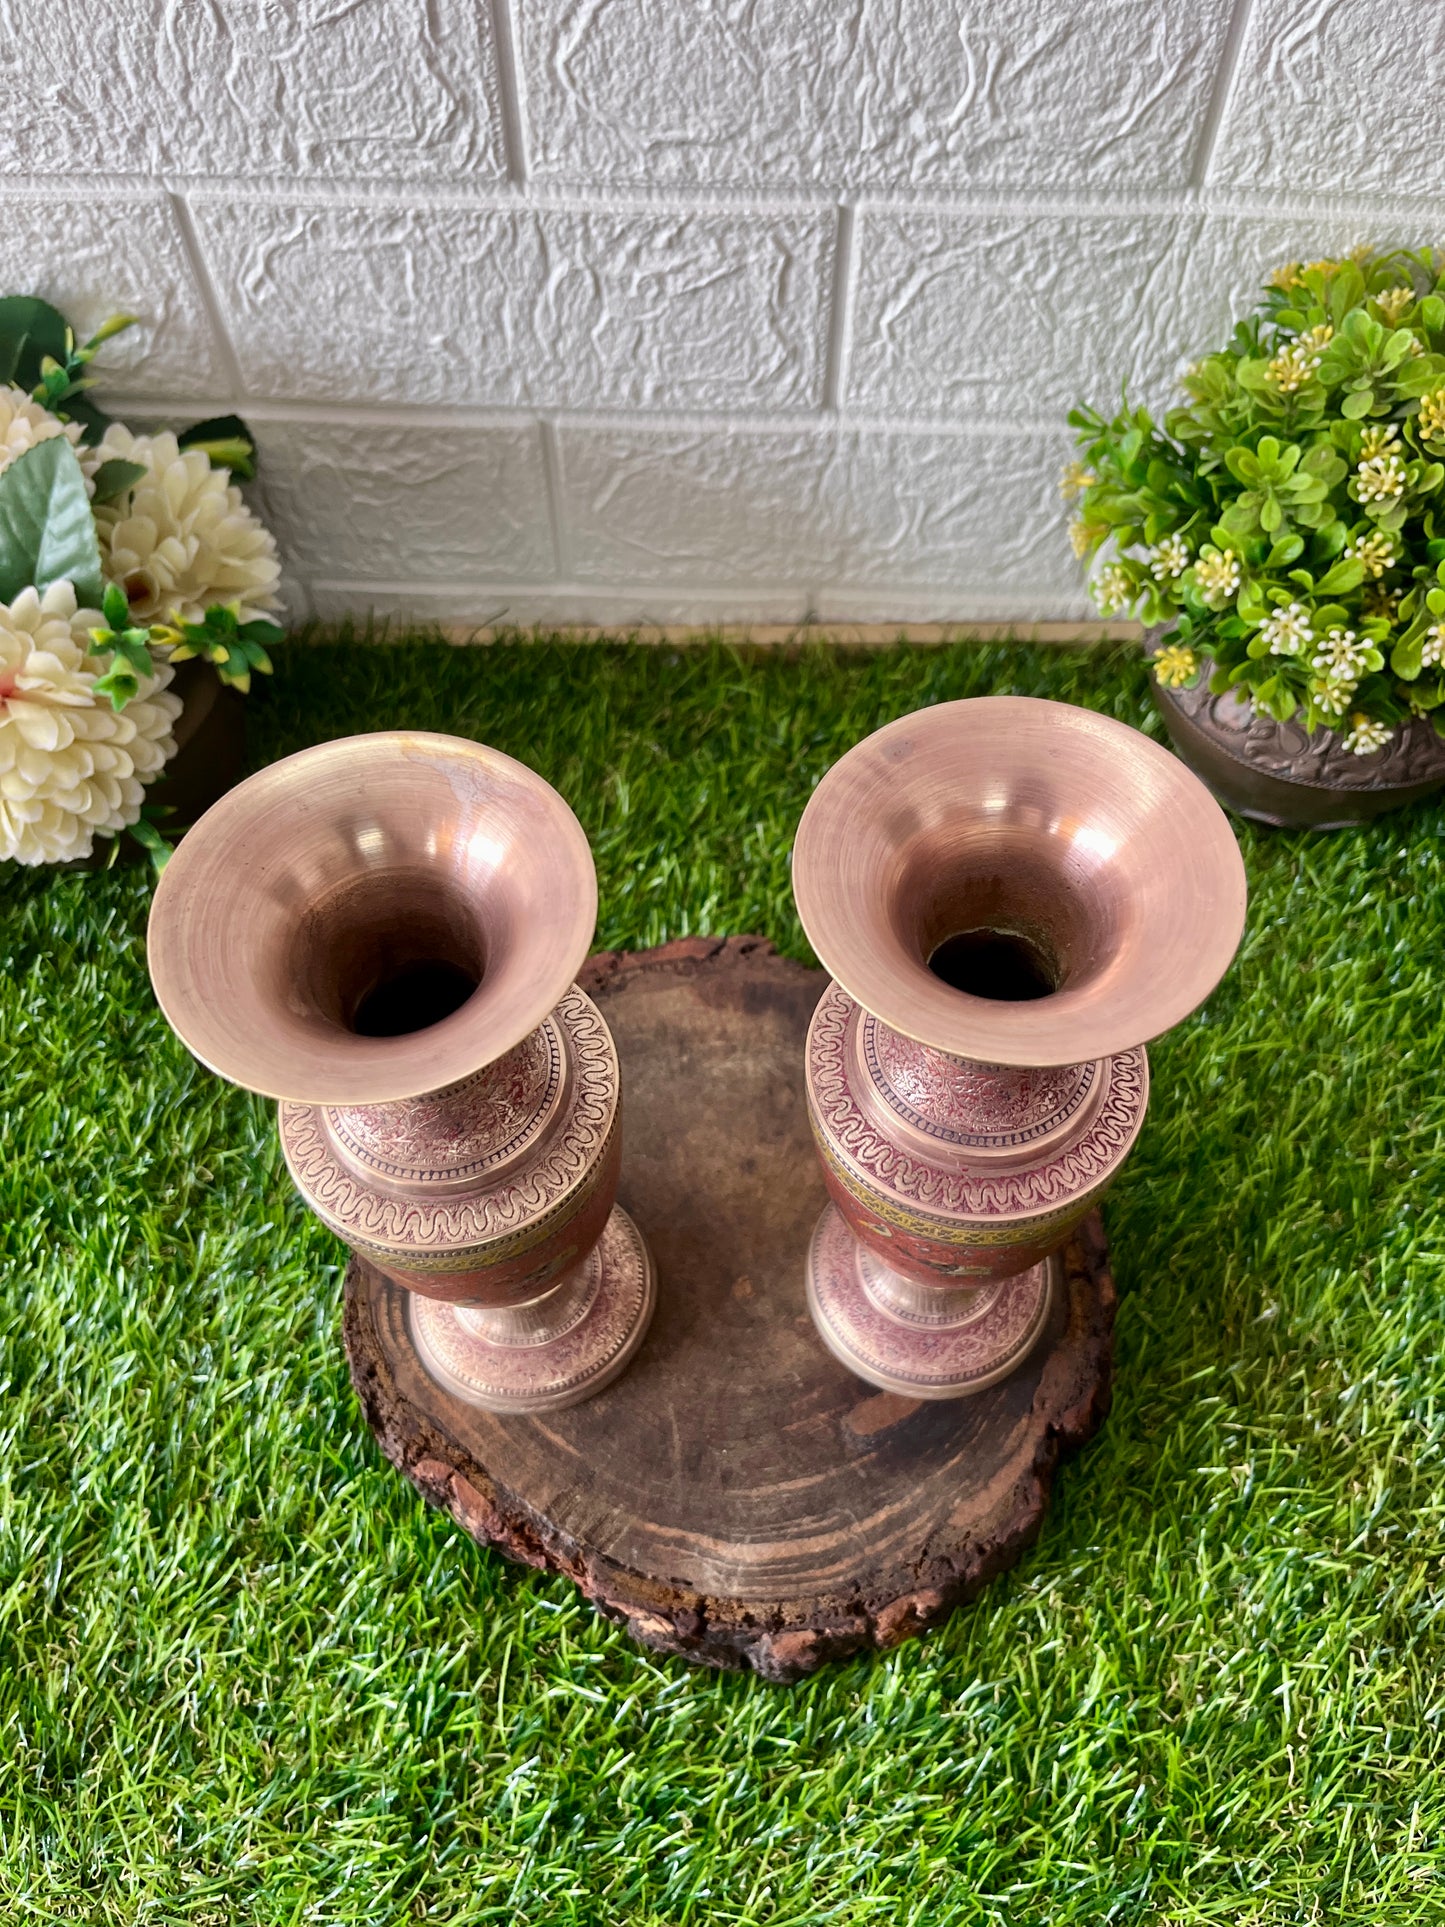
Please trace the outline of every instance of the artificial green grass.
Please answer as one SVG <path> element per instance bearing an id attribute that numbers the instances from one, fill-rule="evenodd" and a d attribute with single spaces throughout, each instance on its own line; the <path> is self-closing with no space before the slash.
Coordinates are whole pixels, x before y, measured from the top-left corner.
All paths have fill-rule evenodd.
<path id="1" fill-rule="evenodd" d="M 1100 1438 L 1064 1471 L 1039 1545 L 938 1634 L 787 1690 L 648 1657 L 556 1580 L 522 1572 L 479 1550 L 379 1458 L 348 1387 L 339 1334 L 339 1248 L 291 1194 L 266 1105 L 218 1084 L 172 1039 L 148 995 L 143 875 L 10 874 L 3 885 L 3 1402 L 0 1406 L 0 1920 L 165 1923 L 776 1923 L 1419 1922 L 1445 1919 L 1445 1641 L 1442 1637 L 1445 869 L 1437 807 L 1359 833 L 1312 837 L 1240 828 L 1254 894 L 1242 956 L 1205 1011 L 1156 1046 L 1150 1119 L 1107 1208 L 1121 1293 L 1116 1403 Z M 759 931 L 805 955 L 790 901 L 786 852 L 811 784 L 861 734 L 920 703 L 1004 689 L 1085 703 L 1153 729 L 1142 669 L 1132 657 L 998 646 L 784 657 L 519 644 L 465 652 L 438 645 L 291 649 L 252 725 L 258 763 L 332 734 L 403 724 L 480 736 L 538 767 L 578 809 L 598 857 L 601 945 L 641 946 L 688 932 Z"/>

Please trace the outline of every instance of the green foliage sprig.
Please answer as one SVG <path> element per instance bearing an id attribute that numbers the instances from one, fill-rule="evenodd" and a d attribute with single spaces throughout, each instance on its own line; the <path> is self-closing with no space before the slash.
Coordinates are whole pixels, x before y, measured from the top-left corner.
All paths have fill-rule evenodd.
<path id="1" fill-rule="evenodd" d="M 279 625 L 260 619 L 241 624 L 237 605 L 212 605 L 205 610 L 203 622 L 156 626 L 150 632 L 152 641 L 169 648 L 172 663 L 198 658 L 211 662 L 223 682 L 249 693 L 252 671 L 271 675 L 273 667 L 266 649 L 282 640 L 285 632 Z"/>
<path id="2" fill-rule="evenodd" d="M 1170 626 L 1153 661 L 1163 684 L 1194 683 L 1212 662 L 1211 689 L 1237 689 L 1269 716 L 1339 731 L 1360 755 L 1380 750 L 1404 721 L 1427 714 L 1445 732 L 1445 256 L 1396 249 L 1285 267 L 1270 280 L 1255 311 L 1237 323 L 1226 347 L 1199 360 L 1181 379 L 1187 401 L 1166 413 L 1162 431 L 1146 409 L 1126 407 L 1110 419 L 1083 405 L 1069 414 L 1083 458 L 1066 473 L 1065 488 L 1080 499 L 1072 533 L 1077 554 L 1093 558 L 1092 584 L 1100 609 Z"/>

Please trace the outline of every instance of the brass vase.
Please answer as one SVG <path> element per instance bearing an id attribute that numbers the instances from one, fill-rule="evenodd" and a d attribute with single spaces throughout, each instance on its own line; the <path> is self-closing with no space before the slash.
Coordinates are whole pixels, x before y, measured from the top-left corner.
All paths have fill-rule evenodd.
<path id="1" fill-rule="evenodd" d="M 1024 698 L 996 697 L 942 704 L 892 722 L 855 747 L 823 776 L 800 821 L 793 858 L 794 894 L 806 934 L 833 979 L 811 1022 L 805 1066 L 810 1117 L 831 1198 L 812 1239 L 806 1271 L 809 1308 L 825 1343 L 860 1378 L 914 1398 L 955 1398 L 985 1389 L 1022 1364 L 1047 1327 L 1059 1277 L 1058 1251 L 1114 1178 L 1142 1125 L 1149 1083 L 1145 1044 L 1184 1018 L 1209 994 L 1230 963 L 1242 934 L 1246 899 L 1244 867 L 1225 816 L 1204 785 L 1175 758 L 1132 728 L 1081 708 Z"/>
<path id="2" fill-rule="evenodd" d="M 588 950 L 596 918 L 596 876 L 585 834 L 565 801 L 531 769 L 488 747 L 447 736 L 396 731 L 326 742 L 269 766 L 221 798 L 185 837 L 158 883 L 147 934 L 152 982 L 167 1020 L 199 1060 L 236 1084 L 278 1099 L 282 1150 L 303 1199 L 356 1253 L 407 1289 L 411 1337 L 432 1375 L 455 1394 L 496 1411 L 544 1411 L 588 1398 L 619 1375 L 642 1342 L 656 1295 L 652 1263 L 641 1234 L 615 1202 L 621 1151 L 618 1060 L 604 1019 L 573 980 Z"/>

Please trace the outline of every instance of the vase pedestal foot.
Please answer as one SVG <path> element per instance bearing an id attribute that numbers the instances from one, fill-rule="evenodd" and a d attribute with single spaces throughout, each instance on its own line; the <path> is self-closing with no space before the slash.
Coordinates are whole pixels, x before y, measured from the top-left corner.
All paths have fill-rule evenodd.
<path id="1" fill-rule="evenodd" d="M 413 1343 L 428 1373 L 447 1391 L 475 1406 L 500 1413 L 536 1413 L 565 1408 L 590 1398 L 619 1376 L 642 1344 L 657 1299 L 655 1271 L 647 1245 L 628 1214 L 615 1206 L 596 1245 L 544 1295 L 520 1305 L 497 1307 L 458 1305 L 408 1292 L 407 1320 Z"/>
<path id="2" fill-rule="evenodd" d="M 857 1239 L 838 1208 L 831 1203 L 816 1223 L 807 1258 L 807 1298 L 814 1325 L 834 1356 L 857 1376 L 883 1390 L 918 1399 L 957 1399 L 981 1392 L 1003 1380 L 1028 1358 L 1048 1323 L 1061 1264 L 1057 1254 L 1017 1275 L 976 1285 L 924 1285 L 895 1270 Z"/>

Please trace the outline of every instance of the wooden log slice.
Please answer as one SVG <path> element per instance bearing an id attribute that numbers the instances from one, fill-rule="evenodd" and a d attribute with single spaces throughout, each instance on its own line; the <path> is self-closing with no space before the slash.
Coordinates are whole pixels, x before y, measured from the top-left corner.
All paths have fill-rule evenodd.
<path id="1" fill-rule="evenodd" d="M 408 1338 L 404 1293 L 359 1259 L 347 1271 L 345 1334 L 354 1385 L 380 1447 L 431 1501 L 508 1557 L 567 1574 L 599 1608 L 649 1647 L 786 1682 L 861 1648 L 890 1646 L 933 1625 L 1016 1560 L 1038 1532 L 1059 1456 L 1090 1438 L 1108 1409 L 1115 1295 L 1097 1215 L 1066 1251 L 1066 1281 L 1045 1340 L 1015 1376 L 972 1399 L 922 1403 L 874 1391 L 834 1361 L 813 1329 L 804 1301 L 803 1253 L 826 1198 L 807 1122 L 802 1076 L 804 1032 L 827 979 L 746 938 L 679 942 L 651 952 L 594 956 L 580 979 L 611 1024 L 623 1065 L 625 1146 L 620 1199 L 648 1237 L 659 1269 L 659 1305 L 646 1342 L 624 1377 L 585 1405 L 536 1417 L 497 1416 L 456 1400 L 424 1374 Z"/>

